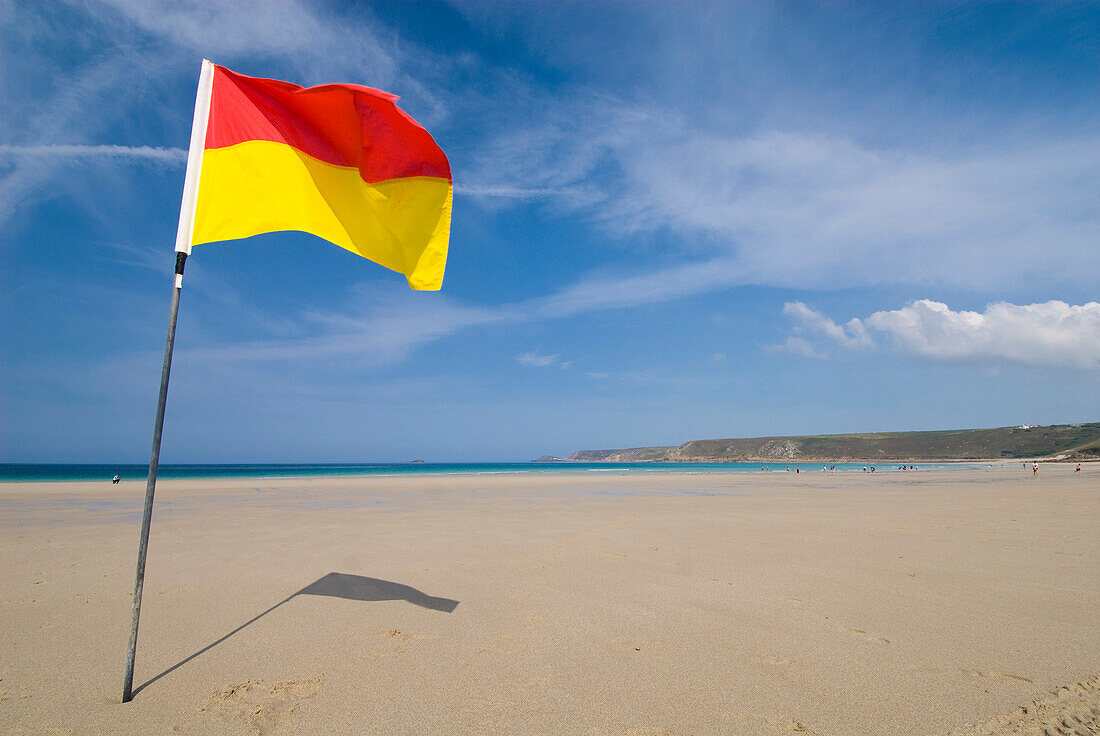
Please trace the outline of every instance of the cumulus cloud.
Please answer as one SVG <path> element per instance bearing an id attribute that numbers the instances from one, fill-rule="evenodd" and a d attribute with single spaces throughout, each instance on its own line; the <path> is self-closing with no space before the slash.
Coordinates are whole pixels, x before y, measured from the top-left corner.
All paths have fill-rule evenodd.
<path id="1" fill-rule="evenodd" d="M 1100 302 L 1072 305 L 1059 301 L 1021 305 L 1004 302 L 988 304 L 982 312 L 951 309 L 947 304 L 923 298 L 896 310 L 878 311 L 863 319 L 855 318 L 842 327 L 826 316 L 799 302 L 785 303 L 783 312 L 797 321 L 796 328 L 828 339 L 847 349 L 873 345 L 872 332 L 903 352 L 931 360 L 948 361 L 1006 361 L 1037 365 L 1093 370 L 1100 367 Z M 820 358 L 817 348 L 804 338 L 792 336 L 784 344 L 770 348 Z"/>
<path id="2" fill-rule="evenodd" d="M 869 327 L 888 336 L 901 349 L 923 357 L 939 360 L 1000 359 L 1031 364 L 1093 369 L 1100 368 L 1100 302 L 1091 302 L 1081 305 L 1070 305 L 1061 301 L 1019 305 L 1003 302 L 988 305 L 983 312 L 955 311 L 943 303 L 925 299 L 916 301 L 898 310 L 876 312 L 865 320 Z"/>

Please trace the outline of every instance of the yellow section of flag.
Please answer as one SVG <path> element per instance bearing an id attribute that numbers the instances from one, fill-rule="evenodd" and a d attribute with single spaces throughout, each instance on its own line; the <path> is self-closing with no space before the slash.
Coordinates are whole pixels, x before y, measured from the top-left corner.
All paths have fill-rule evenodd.
<path id="1" fill-rule="evenodd" d="M 409 177 L 374 183 L 363 182 L 357 169 L 328 164 L 287 145 L 268 141 L 250 141 L 204 152 L 193 236 L 194 244 L 249 237 L 261 233 L 286 230 L 305 231 L 405 275 L 413 289 L 438 290 L 441 286 L 446 263 L 453 190 L 449 180 L 432 177 Z"/>

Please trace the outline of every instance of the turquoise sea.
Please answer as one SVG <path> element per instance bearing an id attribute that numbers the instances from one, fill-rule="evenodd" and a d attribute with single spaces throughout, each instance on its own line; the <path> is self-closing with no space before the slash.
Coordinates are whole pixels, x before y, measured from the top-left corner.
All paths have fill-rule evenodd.
<path id="1" fill-rule="evenodd" d="M 811 463 L 527 463 L 438 463 L 360 464 L 160 464 L 157 478 L 210 478 L 335 476 L 493 474 L 553 474 L 604 473 L 627 474 L 668 473 L 711 474 L 761 472 L 762 467 L 773 472 L 795 472 L 796 466 L 803 472 L 822 472 L 822 465 Z M 139 480 L 147 477 L 148 466 L 137 464 L 0 464 L 0 482 L 41 481 L 45 482 L 109 480 L 117 473 L 125 480 Z M 991 466 L 987 463 L 926 463 L 917 465 L 918 471 L 971 469 Z M 839 472 L 861 472 L 872 464 L 856 463 L 828 464 Z M 873 463 L 876 472 L 901 472 L 899 463 Z"/>

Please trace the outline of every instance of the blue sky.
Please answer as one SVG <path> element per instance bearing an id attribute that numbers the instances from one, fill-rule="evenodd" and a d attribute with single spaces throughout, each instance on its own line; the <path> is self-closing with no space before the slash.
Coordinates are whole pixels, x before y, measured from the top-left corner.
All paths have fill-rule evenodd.
<path id="1" fill-rule="evenodd" d="M 0 2 L 0 361 L 0 462 L 141 462 L 147 459 L 171 285 L 172 252 L 199 61 L 205 56 L 236 71 L 301 83 L 352 82 L 387 89 L 432 133 L 451 159 L 456 189 L 448 273 L 440 293 L 411 292 L 400 276 L 305 234 L 281 233 L 195 248 L 185 278 L 162 457 L 164 462 L 521 460 L 580 449 L 672 444 L 700 438 L 1096 421 L 1100 416 L 1100 10 L 1096 4 L 370 3 L 148 3 L 140 0 Z"/>

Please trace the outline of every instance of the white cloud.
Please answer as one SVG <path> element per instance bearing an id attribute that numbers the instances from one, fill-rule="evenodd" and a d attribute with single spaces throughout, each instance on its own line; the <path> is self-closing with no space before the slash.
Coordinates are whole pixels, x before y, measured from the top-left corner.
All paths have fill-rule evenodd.
<path id="1" fill-rule="evenodd" d="M 560 354 L 544 355 L 536 351 L 532 351 L 517 356 L 517 361 L 522 365 L 530 367 L 544 367 L 557 366 L 563 369 L 567 369 L 576 361 L 564 361 L 560 360 Z"/>
<path id="2" fill-rule="evenodd" d="M 729 287 L 744 282 L 732 259 L 715 259 L 706 261 L 689 262 L 670 268 L 629 275 L 603 275 L 584 278 L 562 288 L 550 295 L 529 300 L 524 307 L 540 318 L 566 317 L 581 313 L 656 303 Z"/>
<path id="3" fill-rule="evenodd" d="M 784 304 L 783 313 L 797 321 L 796 330 L 804 329 L 822 334 L 847 347 L 863 347 L 870 346 L 872 342 L 861 320 L 854 318 L 848 322 L 847 326 L 842 327 L 821 313 L 800 302 L 789 302 Z"/>
<path id="4" fill-rule="evenodd" d="M 216 345 L 185 351 L 194 360 L 262 362 L 267 361 L 305 361 L 322 362 L 337 358 L 357 364 L 382 365 L 402 361 L 413 349 L 467 328 L 501 321 L 507 317 L 496 310 L 462 305 L 439 294 L 415 293 L 398 286 L 381 288 L 375 283 L 369 293 L 362 289 L 341 310 L 333 312 L 311 312 L 304 316 L 309 328 L 298 331 L 319 335 L 307 338 L 277 338 L 230 345 Z"/>
<path id="5" fill-rule="evenodd" d="M 1092 205 L 1100 198 L 1100 140 L 1094 135 L 1073 139 L 1005 136 L 997 145 L 939 150 L 921 144 L 876 146 L 852 138 L 799 131 L 715 132 L 680 120 L 673 114 L 576 93 L 566 106 L 571 115 L 553 114 L 537 128 L 508 133 L 489 146 L 481 166 L 486 171 L 510 171 L 517 186 L 579 190 L 589 195 L 551 204 L 581 211 L 623 239 L 639 233 L 668 232 L 679 238 L 660 240 L 667 247 L 680 248 L 698 261 L 701 247 L 709 248 L 711 260 L 730 263 L 724 282 L 807 288 L 924 284 L 995 288 L 1027 283 L 1082 284 L 1100 281 L 1100 260 L 1091 257 L 1100 238 L 1100 211 Z M 711 288 L 704 279 L 689 288 L 699 291 Z"/>
<path id="6" fill-rule="evenodd" d="M 178 78 L 182 68 L 193 68 L 196 81 L 203 56 L 225 63 L 256 57 L 270 59 L 310 83 L 360 79 L 363 69 L 369 69 L 373 84 L 413 93 L 430 118 L 439 119 L 445 115 L 441 103 L 419 79 L 403 70 L 409 60 L 426 61 L 432 52 L 384 40 L 369 24 L 334 22 L 308 3 L 201 0 L 180 5 L 130 0 L 74 0 L 70 5 L 84 34 L 97 39 L 102 49 L 95 60 L 67 71 L 65 82 L 51 94 L 41 84 L 26 88 L 23 101 L 11 94 L 6 96 L 6 106 L 32 110 L 16 127 L 4 130 L 5 148 L 0 154 L 13 160 L 0 174 L 0 225 L 41 190 L 67 188 L 63 164 L 74 157 L 106 159 L 125 157 L 174 162 L 178 154 L 168 147 L 93 145 L 107 130 L 133 114 L 132 99 L 154 109 L 164 80 Z M 0 34 L 22 33 L 17 18 L 0 16 Z M 42 5 L 42 16 L 49 16 L 49 6 Z M 2 123 L 15 115 L 0 115 Z M 103 104 L 106 99 L 125 104 Z"/>
<path id="7" fill-rule="evenodd" d="M 554 364 L 559 358 L 559 354 L 549 355 L 542 355 L 537 352 L 529 352 L 517 356 L 517 360 L 521 365 L 535 367 L 545 367 Z"/>
<path id="8" fill-rule="evenodd" d="M 1100 302 L 1091 302 L 1077 306 L 1058 301 L 1022 305 L 1000 302 L 987 305 L 984 311 L 953 310 L 943 303 L 922 298 L 896 310 L 876 312 L 863 319 L 853 318 L 844 329 L 824 315 L 799 302 L 784 304 L 784 313 L 795 318 L 804 329 L 827 338 L 845 348 L 859 348 L 874 344 L 869 330 L 879 334 L 901 351 L 927 359 L 943 361 L 1002 361 L 1090 370 L 1100 368 Z M 768 347 L 772 351 L 784 351 L 818 358 L 823 356 L 808 340 L 791 335 L 784 344 Z"/>
<path id="9" fill-rule="evenodd" d="M 983 312 L 951 310 L 946 304 L 926 299 L 915 301 L 899 310 L 876 312 L 865 320 L 868 327 L 885 334 L 901 349 L 919 356 L 937 360 L 967 360 L 998 359 L 1031 364 L 1088 369 L 1100 369 L 1100 303 L 1094 302 L 1074 306 L 1061 301 L 1019 305 L 1004 302 L 989 304 Z"/>
<path id="10" fill-rule="evenodd" d="M 480 197 L 495 197 L 521 199 L 530 199 L 547 196 L 574 195 L 578 194 L 579 190 L 564 188 L 525 188 L 513 186 L 475 185 L 455 184 L 454 188 L 455 194 Z"/>
<path id="11" fill-rule="evenodd" d="M 771 353 L 789 353 L 819 360 L 824 360 L 828 358 L 827 355 L 815 349 L 811 343 L 802 337 L 790 336 L 782 343 L 764 346 L 765 351 Z"/>
<path id="12" fill-rule="evenodd" d="M 187 150 L 179 148 L 140 146 L 102 145 L 66 145 L 60 144 L 23 146 L 0 144 L 0 155 L 15 158 L 36 158 L 47 157 L 91 159 L 105 158 L 110 159 L 124 159 L 147 160 L 171 164 L 181 164 L 186 162 Z"/>

